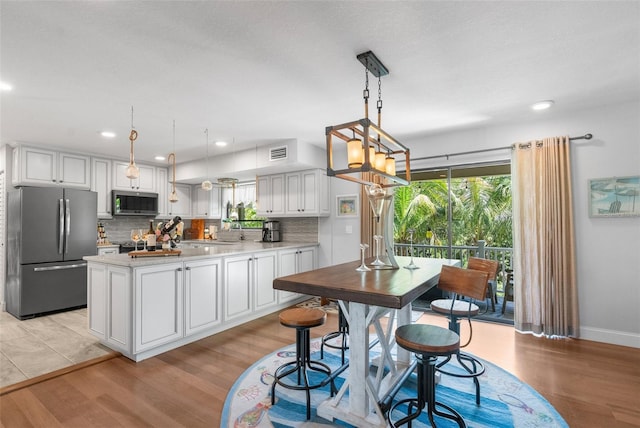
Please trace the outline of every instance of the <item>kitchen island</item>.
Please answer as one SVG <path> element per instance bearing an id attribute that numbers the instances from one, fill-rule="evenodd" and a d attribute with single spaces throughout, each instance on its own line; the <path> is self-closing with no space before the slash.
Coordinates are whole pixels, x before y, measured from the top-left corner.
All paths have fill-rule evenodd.
<path id="1" fill-rule="evenodd" d="M 272 288 L 274 278 L 311 270 L 317 267 L 317 242 L 282 242 L 266 243 L 250 241 L 225 242 L 207 241 L 185 241 L 181 246 L 181 255 L 165 255 L 159 250 L 157 256 L 132 258 L 127 254 L 114 254 L 83 257 L 88 263 L 87 298 L 89 331 L 108 347 L 135 361 L 140 361 L 287 307 L 308 297 L 293 291 L 277 291 Z"/>

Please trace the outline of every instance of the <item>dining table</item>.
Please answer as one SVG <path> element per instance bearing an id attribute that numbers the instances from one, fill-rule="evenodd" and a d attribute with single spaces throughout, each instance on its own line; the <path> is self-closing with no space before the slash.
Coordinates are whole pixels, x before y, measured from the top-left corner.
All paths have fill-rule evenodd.
<path id="1" fill-rule="evenodd" d="M 317 409 L 317 415 L 330 421 L 336 419 L 358 427 L 387 427 L 386 414 L 390 399 L 416 364 L 410 352 L 395 346 L 395 327 L 411 323 L 412 302 L 437 284 L 442 265 L 460 266 L 460 259 L 416 258 L 396 256 L 398 268 L 369 266 L 371 271 L 358 271 L 362 261 L 356 261 L 335 265 L 277 278 L 273 282 L 273 289 L 294 292 L 337 300 L 349 326 L 349 354 L 346 378 L 338 393 L 322 402 Z M 413 261 L 414 270 L 406 268 Z M 371 332 L 376 335 L 372 339 Z"/>

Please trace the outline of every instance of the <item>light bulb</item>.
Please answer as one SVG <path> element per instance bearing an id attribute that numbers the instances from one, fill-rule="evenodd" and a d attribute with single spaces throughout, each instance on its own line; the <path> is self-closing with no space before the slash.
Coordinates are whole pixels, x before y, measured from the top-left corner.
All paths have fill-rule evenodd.
<path id="1" fill-rule="evenodd" d="M 360 140 L 355 138 L 351 138 L 347 143 L 347 159 L 349 168 L 360 168 L 363 163 L 363 154 L 362 145 Z"/>
<path id="2" fill-rule="evenodd" d="M 385 171 L 386 157 L 384 153 L 382 152 L 376 152 L 375 155 L 375 169 L 379 170 L 380 171 Z"/>
<path id="3" fill-rule="evenodd" d="M 202 189 L 208 191 L 212 190 L 213 186 L 212 182 L 208 180 L 204 180 L 201 185 Z"/>
<path id="4" fill-rule="evenodd" d="M 137 179 L 139 176 L 139 169 L 136 165 L 135 162 L 131 162 L 128 167 L 126 171 L 126 177 L 130 179 Z"/>

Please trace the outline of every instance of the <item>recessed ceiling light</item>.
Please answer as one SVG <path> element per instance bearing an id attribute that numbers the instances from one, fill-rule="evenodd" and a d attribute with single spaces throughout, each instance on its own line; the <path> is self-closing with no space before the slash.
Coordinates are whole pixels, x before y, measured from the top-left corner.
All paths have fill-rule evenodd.
<path id="1" fill-rule="evenodd" d="M 156 155 L 154 159 L 159 161 L 163 161 L 167 159 L 163 156 L 159 155 L 157 157 Z"/>
<path id="2" fill-rule="evenodd" d="M 106 131 L 102 131 L 100 135 L 106 138 L 115 138 L 116 134 L 114 132 Z"/>
<path id="3" fill-rule="evenodd" d="M 215 142 L 216 146 L 223 147 L 227 145 L 228 143 L 224 141 L 217 141 Z"/>
<path id="4" fill-rule="evenodd" d="M 9 84 L 5 82 L 0 82 L 0 91 L 7 91 L 7 92 L 12 90 L 13 89 L 12 85 Z"/>
<path id="5" fill-rule="evenodd" d="M 530 107 L 534 110 L 544 110 L 549 108 L 554 105 L 554 101 L 552 100 L 547 100 L 543 101 L 540 101 L 535 103 Z"/>

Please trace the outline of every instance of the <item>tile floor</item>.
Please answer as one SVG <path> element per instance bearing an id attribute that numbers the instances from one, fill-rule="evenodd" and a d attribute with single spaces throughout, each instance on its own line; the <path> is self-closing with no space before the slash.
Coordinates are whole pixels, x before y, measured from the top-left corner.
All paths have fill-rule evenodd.
<path id="1" fill-rule="evenodd" d="M 0 312 L 0 387 L 7 386 L 69 366 L 111 353 L 109 349 L 99 344 L 96 338 L 87 331 L 87 308 L 79 309 L 21 321 L 6 312 Z"/>

